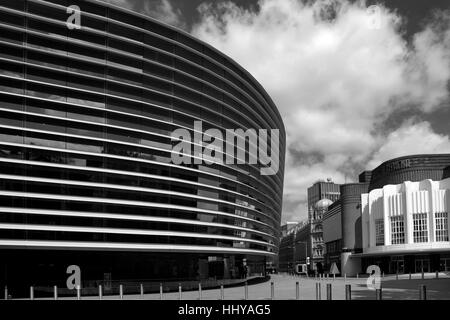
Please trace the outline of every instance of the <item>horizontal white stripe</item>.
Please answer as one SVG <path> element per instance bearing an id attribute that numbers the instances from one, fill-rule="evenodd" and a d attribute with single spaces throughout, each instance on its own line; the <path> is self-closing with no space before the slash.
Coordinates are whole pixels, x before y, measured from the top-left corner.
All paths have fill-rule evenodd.
<path id="1" fill-rule="evenodd" d="M 9 175 L 0 174 L 0 178 L 6 179 L 31 181 L 47 183 L 60 184 L 74 185 L 81 186 L 89 186 L 99 188 L 117 189 L 121 190 L 138 191 L 151 193 L 158 194 L 170 194 L 170 195 L 197 199 L 211 202 L 216 203 L 221 203 L 233 206 L 233 207 L 240 208 L 253 213 L 259 216 L 263 216 L 270 219 L 275 220 L 275 218 L 266 213 L 241 205 L 223 200 L 204 197 L 199 196 L 195 195 L 165 190 L 154 189 L 138 187 L 132 187 L 124 185 L 118 185 L 102 183 L 98 183 L 81 181 L 76 181 L 60 179 L 54 179 L 34 177 Z"/>
<path id="2" fill-rule="evenodd" d="M 100 168 L 84 167 L 69 165 L 53 163 L 49 163 L 37 161 L 26 160 L 22 160 L 10 158 L 4 158 L 0 157 L 0 162 L 11 163 L 15 163 L 27 165 L 33 165 L 45 167 L 69 169 L 83 171 L 88 171 L 99 172 L 124 175 L 138 177 L 156 179 L 158 180 L 176 182 L 191 185 L 195 187 L 201 187 L 210 189 L 215 190 L 226 193 L 233 194 L 257 203 L 263 206 L 270 208 L 267 204 L 263 203 L 257 199 L 244 194 L 239 193 L 235 191 L 196 182 L 175 178 L 141 173 L 109 169 Z M 275 211 L 272 209 L 273 213 Z"/>
<path id="3" fill-rule="evenodd" d="M 222 175 L 218 175 L 207 171 L 203 171 L 187 167 L 176 165 L 169 162 L 163 162 L 155 161 L 139 158 L 134 158 L 115 155 L 104 153 L 100 153 L 58 148 L 49 147 L 24 144 L 13 143 L 7 142 L 0 142 L 0 144 L 12 145 L 17 146 L 42 150 L 46 150 L 69 153 L 89 155 L 97 157 L 106 157 L 116 159 L 154 164 L 160 166 L 166 166 L 173 167 L 184 170 L 194 172 L 198 174 L 203 174 L 207 175 L 212 176 L 219 179 L 225 179 L 230 181 L 234 184 L 239 184 L 246 188 L 250 188 L 251 189 L 259 194 L 264 194 L 257 189 L 253 187 L 238 181 L 239 180 L 234 180 Z M 13 126 L 1 125 L 0 127 L 9 129 L 18 130 L 29 132 L 35 132 L 48 134 L 52 135 L 56 135 L 54 132 L 44 131 L 43 130 L 31 129 Z M 273 210 L 273 211 L 277 216 L 281 216 L 277 211 Z M 113 141 L 115 140 L 110 140 L 104 139 L 108 142 L 117 143 Z M 83 136 L 74 136 L 78 138 L 83 138 Z M 252 175 L 248 175 L 249 177 L 253 177 Z M 94 141 L 96 139 L 89 139 Z M 261 213 L 258 211 L 259 215 Z"/>
<path id="4" fill-rule="evenodd" d="M 28 115 L 44 118 L 70 122 L 74 123 L 91 125 L 102 128 L 104 127 L 111 128 L 149 135 L 156 135 L 169 141 L 171 141 L 171 137 L 163 134 L 155 134 L 152 132 L 143 130 L 104 123 L 82 120 L 65 117 L 62 117 L 39 113 L 3 108 L 0 107 L 0 111 L 17 114 Z M 72 134 L 62 133 L 55 131 L 47 131 L 54 135 L 63 136 L 81 137 L 88 140 L 101 141 L 114 141 L 114 143 L 125 145 L 129 145 L 145 149 L 155 150 L 171 154 L 172 149 L 166 149 L 144 144 L 138 144 L 120 140 L 115 140 L 100 138 L 92 136 L 84 136 Z M 231 170 L 240 172 L 235 168 L 230 166 L 226 166 L 223 164 L 217 163 L 217 165 L 228 168 Z M 226 155 L 226 151 L 224 148 L 223 152 L 216 152 L 222 159 Z M 203 158 L 192 155 L 186 154 L 187 157 L 194 159 L 201 159 L 203 162 Z M 201 145 L 190 141 L 186 141 L 189 145 L 196 146 L 203 146 Z M 233 158 L 235 163 L 238 161 L 236 152 Z M 250 156 L 257 158 L 257 154 L 249 153 Z M 257 166 L 246 163 L 250 166 L 258 170 Z M 215 139 L 225 144 L 226 140 Z M 245 150 L 235 145 L 236 148 L 243 151 Z M 273 175 L 274 178 L 279 176 Z M 2 74 L 0 77 L 4 77 Z M 194 131 L 189 129 L 187 130 Z"/>
<path id="5" fill-rule="evenodd" d="M 1 125 L 1 127 L 18 130 L 21 130 L 29 132 L 36 132 L 56 136 L 60 136 L 77 138 L 94 141 L 98 141 L 118 144 L 128 146 L 132 146 L 145 149 L 155 150 L 169 154 L 171 154 L 171 150 L 164 149 L 145 145 L 118 140 L 114 140 L 89 136 L 80 135 L 65 133 L 22 127 L 5 125 Z M 0 108 L 1 111 L 12 113 L 17 113 L 27 115 L 31 115 L 46 118 L 85 123 L 82 121 L 78 121 L 71 119 L 52 116 L 15 110 L 11 109 Z M 268 187 L 267 183 L 251 175 L 247 175 L 247 176 L 251 177 L 256 183 L 264 185 L 267 189 L 271 190 L 274 187 L 279 188 L 280 186 L 272 178 L 281 183 L 278 175 L 266 176 L 265 180 L 274 185 Z M 235 166 L 228 166 L 224 164 L 216 163 L 218 166 L 223 167 L 238 173 L 246 175 L 245 173 Z M 188 155 L 189 158 L 202 160 L 204 159 L 193 155 Z M 90 124 L 101 125 L 98 123 L 90 122 Z M 124 127 L 112 126 L 121 129 Z M 157 162 L 161 164 L 165 162 Z M 167 164 L 170 164 L 169 159 Z M 275 196 L 279 199 L 278 195 Z M 4 77 L 1 74 L 0 77 Z M 179 167 L 181 166 L 173 165 Z"/>
<path id="6" fill-rule="evenodd" d="M 239 204 L 230 202 L 223 200 L 199 196 L 197 195 L 184 193 L 167 190 L 156 189 L 140 187 L 134 187 L 123 185 L 90 182 L 84 181 L 78 181 L 61 179 L 39 178 L 41 177 L 24 176 L 0 174 L 0 179 L 6 179 L 20 181 L 27 181 L 47 183 L 56 184 L 61 184 L 79 186 L 83 186 L 97 188 L 101 188 L 121 190 L 133 191 L 156 194 L 161 194 L 168 195 L 177 196 L 185 198 L 190 198 L 207 201 L 215 203 L 221 203 L 229 205 L 246 210 L 260 212 L 255 210 Z"/>
<path id="7" fill-rule="evenodd" d="M 273 252 L 263 251 L 248 249 L 244 249 L 224 247 L 219 247 L 187 245 L 170 245 L 122 243 L 100 242 L 84 242 L 62 241 L 43 241 L 21 240 L 0 240 L 0 248 L 8 248 L 39 249 L 49 249 L 82 250 L 121 251 L 132 251 L 155 252 L 168 252 L 211 253 L 250 254 L 272 256 L 277 255 Z"/>
<path id="8" fill-rule="evenodd" d="M 128 235 L 155 236 L 169 236 L 173 237 L 196 238 L 211 239 L 235 241 L 253 243 L 263 245 L 272 246 L 274 247 L 275 245 L 262 241 L 245 238 L 227 236 L 223 235 L 207 234 L 183 232 L 172 231 L 152 230 L 133 229 L 123 228 L 107 228 L 85 227 L 50 225 L 19 224 L 8 223 L 0 223 L 0 229 L 7 230 L 17 230 L 40 231 L 72 232 L 89 233 L 115 234 Z"/>
<path id="9" fill-rule="evenodd" d="M 138 221 L 173 223 L 211 227 L 224 228 L 258 234 L 276 239 L 273 235 L 260 231 L 232 225 L 194 220 L 171 218 L 152 216 L 145 216 L 128 214 L 91 212 L 72 211 L 64 210 L 56 210 L 34 209 L 22 208 L 0 207 L 0 213 L 13 213 L 11 214 L 19 213 L 35 215 L 61 216 L 66 217 L 98 218 L 105 219 Z"/>
<path id="10" fill-rule="evenodd" d="M 0 142 L 1 144 L 13 146 L 29 148 L 34 149 L 54 151 L 67 153 L 87 155 L 91 156 L 100 157 L 105 157 L 115 159 L 148 163 L 153 164 L 160 166 L 169 166 L 178 168 L 182 168 L 183 170 L 195 172 L 199 174 L 204 174 L 216 178 L 221 179 L 225 179 L 230 181 L 234 184 L 238 184 L 243 186 L 252 190 L 265 198 L 270 199 L 267 195 L 251 186 L 224 176 L 205 171 L 202 171 L 195 169 L 187 167 L 177 166 L 170 163 L 166 163 L 149 160 L 140 158 L 133 158 L 116 155 L 108 154 L 102 154 L 72 149 L 65 149 L 50 147 L 25 144 L 14 143 L 10 142 Z M 269 206 L 253 197 L 249 197 L 241 194 L 239 195 L 249 198 L 272 210 L 276 215 L 280 214 Z M 93 171 L 101 170 L 101 168 L 87 167 L 86 166 L 86 170 Z M 11 126 L 5 126 L 1 126 L 2 127 L 8 128 L 16 130 L 23 130 L 23 128 L 19 128 Z M 272 198 L 271 200 L 275 205 L 279 205 Z M 217 188 L 217 187 L 205 185 L 211 188 Z M 225 189 L 229 192 L 239 194 L 235 192 Z M 185 180 L 180 179 L 180 182 L 184 182 Z M 73 167 L 80 168 L 84 168 L 77 166 Z M 128 174 L 134 172 L 126 172 Z M 37 162 L 40 163 L 45 163 L 43 162 Z M 224 189 L 219 188 L 220 190 Z"/>
<path id="11" fill-rule="evenodd" d="M 28 198 L 46 199 L 75 201 L 100 203 L 125 205 L 167 209 L 173 209 L 182 211 L 195 212 L 205 213 L 210 214 L 222 214 L 231 216 L 225 212 L 202 209 L 177 205 L 156 203 L 139 201 L 124 200 L 112 199 L 108 198 L 86 197 L 77 196 L 59 195 L 38 193 L 20 192 L 15 192 L 0 190 L 0 196 L 12 196 Z M 239 218 L 242 216 L 234 215 L 230 215 L 235 218 Z M 257 220 L 246 218 L 250 221 L 257 222 Z M 276 229 L 265 224 L 275 231 Z"/>

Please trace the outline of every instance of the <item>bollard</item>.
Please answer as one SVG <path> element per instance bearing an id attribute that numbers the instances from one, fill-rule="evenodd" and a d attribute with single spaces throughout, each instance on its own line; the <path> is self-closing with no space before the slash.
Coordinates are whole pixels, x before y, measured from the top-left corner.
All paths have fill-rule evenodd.
<path id="1" fill-rule="evenodd" d="M 439 272 L 440 271 L 436 270 L 436 279 L 439 279 Z"/>
<path id="2" fill-rule="evenodd" d="M 220 287 L 221 296 L 221 300 L 224 300 L 224 287 L 222 283 Z"/>
<path id="3" fill-rule="evenodd" d="M 344 275 L 344 280 L 345 282 L 347 277 L 346 276 L 346 272 Z"/>
<path id="4" fill-rule="evenodd" d="M 409 280 L 411 280 L 411 272 L 409 272 Z"/>
<path id="5" fill-rule="evenodd" d="M 381 285 L 379 289 L 376 289 L 376 300 L 382 300 L 382 290 Z"/>
<path id="6" fill-rule="evenodd" d="M 336 276 L 334 272 L 333 275 L 333 281 L 334 281 Z"/>
<path id="7" fill-rule="evenodd" d="M 299 290 L 299 283 L 297 280 L 296 285 L 296 300 L 299 300 L 300 299 Z"/>
<path id="8" fill-rule="evenodd" d="M 274 294 L 275 296 L 274 291 L 274 282 L 271 282 L 271 300 L 275 299 L 274 298 Z"/>
<path id="9" fill-rule="evenodd" d="M 179 285 L 179 300 L 182 300 L 182 287 L 180 282 Z"/>
<path id="10" fill-rule="evenodd" d="M 54 300 L 57 300 L 58 298 L 58 290 L 56 284 L 54 287 Z"/>
<path id="11" fill-rule="evenodd" d="M 349 284 L 348 283 L 345 287 L 345 296 L 346 300 L 351 300 L 351 285 Z"/>
<path id="12" fill-rule="evenodd" d="M 244 300 L 248 300 L 248 285 L 247 281 L 245 281 L 244 294 Z"/>
<path id="13" fill-rule="evenodd" d="M 140 295 L 142 299 L 144 295 L 144 288 L 143 284 L 140 284 Z"/>
<path id="14" fill-rule="evenodd" d="M 103 298 L 103 294 L 102 285 L 99 285 L 98 289 L 99 299 L 102 299 Z"/>
<path id="15" fill-rule="evenodd" d="M 357 279 L 359 279 L 359 273 L 357 273 L 356 276 Z"/>
<path id="16" fill-rule="evenodd" d="M 327 293 L 327 300 L 332 300 L 332 287 L 331 283 L 328 283 L 326 287 Z"/>
<path id="17" fill-rule="evenodd" d="M 164 284 L 160 283 L 160 300 L 163 300 L 163 285 Z"/>
<path id="18" fill-rule="evenodd" d="M 119 286 L 119 291 L 120 299 L 123 300 L 123 286 L 121 283 Z"/>
<path id="19" fill-rule="evenodd" d="M 426 286 L 424 285 L 419 285 L 419 300 L 427 300 L 426 291 Z"/>
<path id="20" fill-rule="evenodd" d="M 8 300 L 8 289 L 6 285 L 4 288 L 4 300 Z"/>
<path id="21" fill-rule="evenodd" d="M 423 281 L 424 278 L 424 272 L 422 268 L 422 270 L 421 277 Z"/>
<path id="22" fill-rule="evenodd" d="M 32 286 L 30 286 L 30 300 L 34 300 L 34 287 Z"/>
<path id="23" fill-rule="evenodd" d="M 77 300 L 81 300 L 81 289 L 79 285 L 76 286 L 77 296 Z"/>
<path id="24" fill-rule="evenodd" d="M 398 280 L 398 270 L 396 273 L 396 280 Z"/>
<path id="25" fill-rule="evenodd" d="M 321 300 L 321 286 L 320 282 L 317 282 L 316 285 L 316 300 Z"/>
<path id="26" fill-rule="evenodd" d="M 198 286 L 199 296 L 199 300 L 202 300 L 202 291 L 201 282 L 199 282 Z"/>

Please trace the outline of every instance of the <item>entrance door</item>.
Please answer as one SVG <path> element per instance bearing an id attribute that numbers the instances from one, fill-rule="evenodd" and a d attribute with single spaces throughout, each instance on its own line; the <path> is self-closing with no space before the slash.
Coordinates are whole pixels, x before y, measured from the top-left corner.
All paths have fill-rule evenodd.
<path id="1" fill-rule="evenodd" d="M 416 259 L 415 262 L 415 272 L 417 273 L 426 272 L 430 272 L 430 260 L 428 259 Z"/>
<path id="2" fill-rule="evenodd" d="M 440 264 L 439 271 L 450 271 L 450 258 L 442 258 L 444 259 L 440 259 Z"/>
<path id="3" fill-rule="evenodd" d="M 395 274 L 397 273 L 402 274 L 404 273 L 404 260 L 397 260 L 395 261 L 391 261 L 390 264 L 390 273 Z"/>

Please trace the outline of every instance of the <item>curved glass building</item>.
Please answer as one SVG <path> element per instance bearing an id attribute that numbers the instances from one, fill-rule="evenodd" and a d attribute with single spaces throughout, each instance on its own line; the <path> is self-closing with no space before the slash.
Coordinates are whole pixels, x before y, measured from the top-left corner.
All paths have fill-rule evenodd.
<path id="1" fill-rule="evenodd" d="M 0 283 L 10 286 L 65 284 L 67 265 L 80 265 L 83 284 L 89 281 L 140 279 L 158 280 L 231 279 L 241 277 L 245 268 L 249 275 L 263 273 L 266 262 L 277 254 L 280 229 L 284 167 L 285 133 L 280 115 L 267 93 L 249 73 L 228 57 L 186 33 L 139 14 L 100 1 L 78 0 L 1 0 L 0 5 Z M 194 164 L 176 165 L 171 162 L 171 132 L 179 128 L 193 130 L 195 121 L 202 121 L 204 128 L 280 129 L 280 168 L 277 174 L 261 176 L 259 164 Z M 68 28 L 68 6 L 79 6 L 81 13 L 81 28 Z"/>

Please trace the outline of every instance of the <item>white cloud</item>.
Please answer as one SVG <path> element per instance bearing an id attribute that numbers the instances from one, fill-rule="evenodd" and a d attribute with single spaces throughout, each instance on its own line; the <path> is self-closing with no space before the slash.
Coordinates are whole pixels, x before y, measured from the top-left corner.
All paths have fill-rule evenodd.
<path id="1" fill-rule="evenodd" d="M 170 0 L 148 0 L 144 1 L 138 0 L 103 0 L 115 5 L 142 13 L 168 24 L 180 28 L 185 29 L 186 25 L 182 17 L 181 9 L 174 8 Z"/>
<path id="2" fill-rule="evenodd" d="M 254 75 L 268 91 L 283 115 L 288 135 L 288 157 L 285 184 L 284 220 L 295 220 L 306 214 L 306 187 L 319 178 L 333 177 L 336 182 L 344 182 L 344 175 L 355 167 L 364 167 L 373 154 L 388 153 L 389 149 L 382 149 L 383 141 L 390 132 L 379 132 L 380 125 L 396 111 L 417 108 L 425 112 L 430 112 L 448 102 L 449 94 L 447 87 L 450 76 L 450 32 L 448 12 L 434 18 L 434 24 L 430 24 L 413 37 L 412 43 L 407 43 L 400 30 L 403 20 L 394 12 L 380 5 L 380 29 L 369 28 L 370 22 L 375 17 L 368 14 L 364 2 L 351 2 L 344 0 L 322 0 L 305 3 L 293 0 L 261 0 L 257 11 L 245 10 L 230 2 L 200 5 L 202 20 L 193 27 L 192 33 L 229 55 Z M 296 158 L 298 154 L 318 154 L 316 163 L 308 163 Z M 417 132 L 433 136 L 430 129 Z"/>
<path id="3" fill-rule="evenodd" d="M 368 164 L 369 167 L 373 168 L 385 161 L 397 157 L 414 154 L 439 153 L 450 153 L 450 140 L 448 136 L 434 133 L 429 122 L 421 122 L 415 123 L 411 121 L 407 121 L 398 129 L 390 133 L 382 143 L 379 149 L 374 154 Z"/>
<path id="4" fill-rule="evenodd" d="M 183 21 L 181 11 L 174 8 L 169 0 L 159 0 L 155 2 L 153 1 L 146 1 L 144 4 L 144 10 L 147 14 L 156 19 L 166 23 L 170 25 L 175 26 L 181 28 L 185 28 L 185 25 Z"/>

